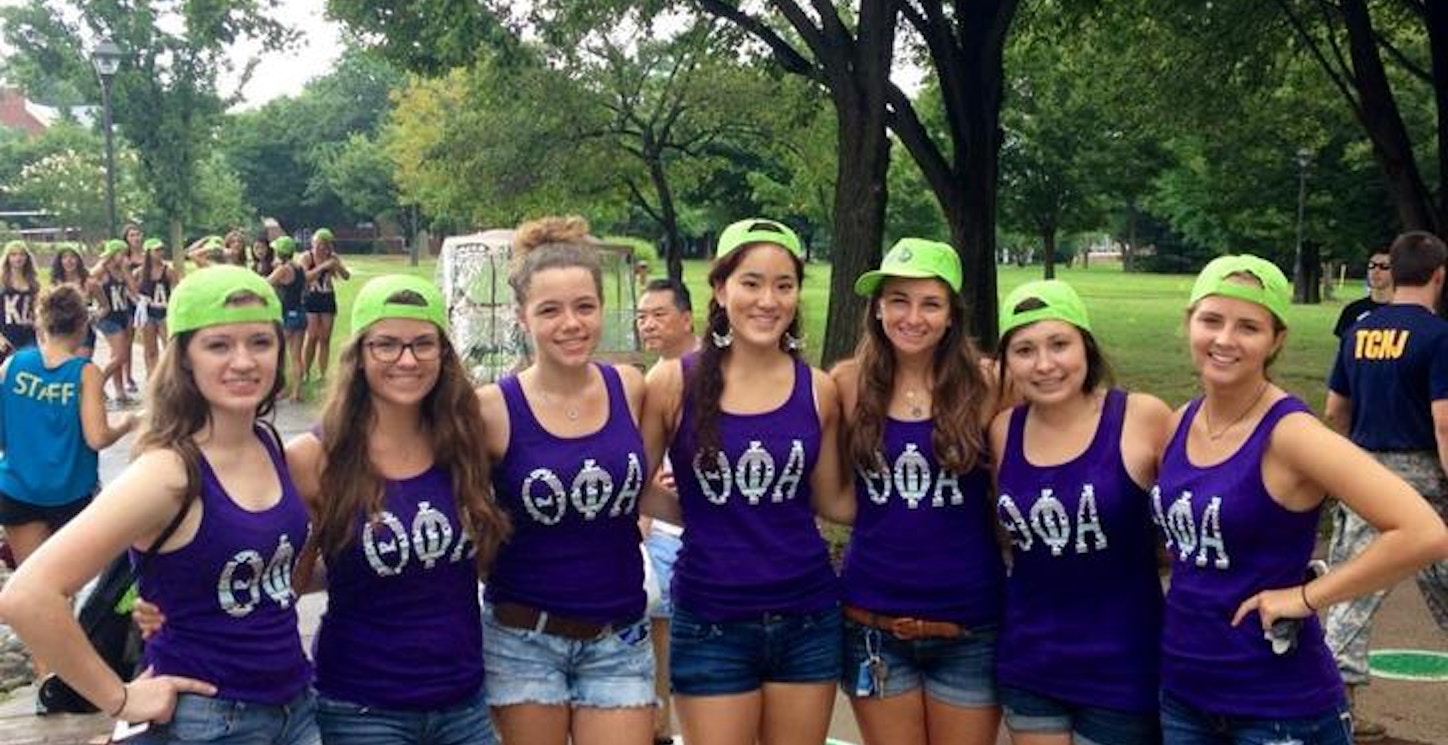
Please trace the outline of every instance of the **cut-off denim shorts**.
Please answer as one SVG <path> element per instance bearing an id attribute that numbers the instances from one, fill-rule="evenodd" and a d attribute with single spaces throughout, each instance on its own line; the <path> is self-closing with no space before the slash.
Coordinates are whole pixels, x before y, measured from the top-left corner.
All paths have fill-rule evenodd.
<path id="1" fill-rule="evenodd" d="M 318 697 L 316 718 L 324 742 L 345 745 L 497 745 L 498 740 L 493 727 L 484 694 L 480 691 L 468 700 L 449 707 L 427 710 L 406 710 L 364 706 L 322 696 Z"/>
<path id="2" fill-rule="evenodd" d="M 697 696 L 736 694 L 760 689 L 765 683 L 807 683 L 832 682 L 839 678 L 841 667 L 841 612 L 838 606 L 814 613 L 794 614 L 767 613 L 747 620 L 710 621 L 675 605 L 670 632 L 670 663 L 672 688 L 675 694 Z"/>
<path id="3" fill-rule="evenodd" d="M 177 743 L 211 743 L 217 745 L 320 745 L 321 741 L 316 722 L 316 703 L 314 693 L 309 689 L 284 705 L 265 705 L 191 694 L 179 694 L 171 721 L 165 724 L 151 723 L 147 731 L 125 742 L 137 745 L 171 745 Z"/>
<path id="4" fill-rule="evenodd" d="M 1159 714 L 1155 711 L 1146 713 L 1077 704 L 1039 693 L 1009 686 L 1001 685 L 998 690 L 1008 728 L 1013 732 L 1026 733 L 1071 733 L 1073 745 L 1161 745 L 1162 739 Z"/>
<path id="5" fill-rule="evenodd" d="M 873 692 L 888 697 L 923 688 L 928 696 L 948 704 L 964 707 L 994 706 L 997 702 L 994 671 L 996 632 L 995 626 L 980 627 L 961 637 L 902 640 L 887 631 L 871 627 L 846 619 L 844 623 L 844 664 L 840 679 L 842 690 L 848 695 L 855 695 L 862 665 L 869 663 L 871 649 L 885 662 L 884 692 Z"/>
<path id="6" fill-rule="evenodd" d="M 649 637 L 649 619 L 642 617 L 628 624 L 613 628 L 593 639 L 581 640 L 504 626 L 495 621 L 491 607 L 485 607 L 483 618 L 485 674 L 485 687 L 488 705 L 496 707 L 527 703 L 605 708 L 642 707 L 655 705 L 653 652 Z"/>
<path id="7" fill-rule="evenodd" d="M 1164 740 L 1169 745 L 1319 745 L 1353 745 L 1351 713 L 1344 704 L 1314 716 L 1277 719 L 1207 714 L 1164 690 L 1161 696 L 1161 717 Z"/>

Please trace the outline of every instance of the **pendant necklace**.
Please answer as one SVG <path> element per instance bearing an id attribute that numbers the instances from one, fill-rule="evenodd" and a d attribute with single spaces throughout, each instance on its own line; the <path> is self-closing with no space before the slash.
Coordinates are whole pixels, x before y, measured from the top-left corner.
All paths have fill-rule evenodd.
<path id="1" fill-rule="evenodd" d="M 551 408 L 561 408 L 566 418 L 570 421 L 577 421 L 580 416 L 580 409 L 578 404 L 574 403 L 570 405 L 558 406 L 554 400 L 554 396 L 539 386 L 538 391 L 543 397 L 546 404 Z"/>
<path id="2" fill-rule="evenodd" d="M 1254 409 L 1265 393 L 1270 381 L 1264 381 L 1247 407 L 1233 420 L 1220 430 L 1214 433 L 1209 408 L 1203 403 L 1202 410 L 1208 440 L 1212 442 L 1218 441 L 1229 431 L 1238 424 Z"/>

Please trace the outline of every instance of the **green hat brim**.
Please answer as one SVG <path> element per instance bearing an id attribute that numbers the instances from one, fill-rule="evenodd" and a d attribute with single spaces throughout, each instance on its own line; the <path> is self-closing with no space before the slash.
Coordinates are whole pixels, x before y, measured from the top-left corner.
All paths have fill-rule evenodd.
<path id="1" fill-rule="evenodd" d="M 418 320 L 432 323 L 444 335 L 448 329 L 447 305 L 440 291 L 434 283 L 413 275 L 394 274 L 379 276 L 367 282 L 358 292 L 353 301 L 351 329 L 354 337 L 364 333 L 368 327 L 381 320 L 393 318 Z M 419 296 L 425 304 L 421 305 L 389 301 L 393 296 L 405 292 L 410 292 Z"/>
<path id="2" fill-rule="evenodd" d="M 263 322 L 279 323 L 282 318 L 281 303 L 274 289 L 264 278 L 247 268 L 228 265 L 213 265 L 187 274 L 176 286 L 168 300 L 167 327 L 168 335 L 173 338 L 182 333 L 213 326 L 236 323 Z M 227 305 L 228 300 L 243 292 L 260 297 L 263 304 Z"/>
<path id="3" fill-rule="evenodd" d="M 1089 316 L 1084 303 L 1073 287 L 1061 280 L 1034 280 L 1021 285 L 1011 291 L 1001 303 L 999 314 L 999 337 L 1003 339 L 1011 331 L 1045 320 L 1056 320 L 1070 324 L 1087 333 L 1092 331 Z M 1013 309 L 1033 298 L 1041 303 L 1041 307 L 1017 312 Z"/>

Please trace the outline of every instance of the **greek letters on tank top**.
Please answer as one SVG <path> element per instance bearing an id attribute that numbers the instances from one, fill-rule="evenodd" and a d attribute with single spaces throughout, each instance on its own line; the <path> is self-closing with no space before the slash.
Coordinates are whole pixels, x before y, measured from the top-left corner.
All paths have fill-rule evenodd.
<path id="1" fill-rule="evenodd" d="M 139 294 L 145 297 L 151 304 L 164 306 L 168 303 L 171 286 L 169 275 L 164 270 L 159 278 L 154 278 L 149 275 L 144 275 L 139 285 Z"/>
<path id="2" fill-rule="evenodd" d="M 327 558 L 328 604 L 315 640 L 316 689 L 325 696 L 359 705 L 413 710 L 446 708 L 474 696 L 483 682 L 481 615 L 477 597 L 476 548 L 460 523 L 449 470 L 435 465 L 418 476 L 384 482 L 383 511 L 370 521 L 358 516 L 353 538 L 340 555 Z"/>
<path id="3" fill-rule="evenodd" d="M 200 463 L 202 516 L 195 537 L 179 550 L 150 556 L 143 564 L 139 581 L 140 595 L 158 604 L 166 614 L 166 625 L 145 644 L 145 661 L 158 675 L 171 674 L 197 678 L 217 685 L 219 698 L 269 705 L 284 705 L 305 690 L 311 681 L 311 667 L 303 651 L 297 627 L 296 596 L 290 581 L 297 557 L 309 534 L 309 516 L 292 480 L 279 447 L 269 432 L 255 431 L 271 459 L 282 489 L 279 501 L 267 509 L 253 513 L 232 501 L 204 456 Z M 139 561 L 138 551 L 131 550 L 133 565 Z"/>
<path id="4" fill-rule="evenodd" d="M 108 272 L 102 280 L 102 291 L 107 302 L 109 314 L 129 313 L 132 308 L 132 304 L 128 284 L 123 278 L 119 279 Z"/>
<path id="5" fill-rule="evenodd" d="M 34 312 L 37 290 L 33 287 L 23 290 L 6 286 L 0 289 L 0 308 L 3 308 L 3 317 L 0 317 L 0 331 L 15 349 L 34 345 L 36 337 Z"/>
<path id="6" fill-rule="evenodd" d="M 886 418 L 883 428 L 883 450 L 877 453 L 879 467 L 869 470 L 856 468 L 857 515 L 844 560 L 842 578 L 846 603 L 880 614 L 950 621 L 973 627 L 999 622 L 1003 566 L 990 514 L 990 482 L 986 469 L 978 467 L 963 475 L 944 470 L 933 452 L 933 421 L 904 421 Z"/>
<path id="7" fill-rule="evenodd" d="M 498 383 L 509 414 L 509 440 L 505 454 L 493 468 L 494 495 L 512 518 L 513 536 L 502 547 L 489 573 L 486 598 L 491 602 L 519 602 L 556 615 L 603 624 L 626 624 L 642 617 L 646 603 L 637 515 L 646 466 L 642 438 L 631 413 L 622 380 L 614 367 L 596 363 L 608 395 L 607 422 L 597 432 L 577 437 L 559 437 L 547 431 L 537 419 L 516 375 L 505 376 Z"/>
<path id="8" fill-rule="evenodd" d="M 1216 465 L 1200 467 L 1190 463 L 1186 451 L 1187 434 L 1203 400 L 1191 401 L 1164 454 L 1157 488 L 1152 491 L 1153 514 L 1172 559 L 1171 585 L 1166 597 L 1162 668 L 1162 688 L 1202 711 L 1214 714 L 1285 719 L 1319 715 L 1344 702 L 1342 683 L 1316 615 L 1307 618 L 1300 631 L 1297 649 L 1284 655 L 1274 655 L 1255 611 L 1234 628 L 1229 624 L 1240 603 L 1261 590 L 1296 586 L 1302 582 L 1314 546 L 1320 508 L 1294 513 L 1274 502 L 1262 481 L 1261 466 L 1273 429 L 1285 415 L 1310 410 L 1294 396 L 1275 401 L 1236 453 Z"/>
<path id="9" fill-rule="evenodd" d="M 998 639 L 997 676 L 1000 683 L 1082 705 L 1148 713 L 1157 709 L 1162 594 L 1156 566 L 1156 537 L 1148 493 L 1131 479 L 1122 459 L 1121 442 L 1127 404 L 1125 391 L 1107 390 L 1096 430 L 1085 451 L 1067 462 L 1046 466 L 1032 465 L 1023 451 L 1028 404 L 1016 407 L 1010 414 L 1008 433 L 998 472 L 997 519 L 1011 539 L 1012 567 L 1006 583 L 1005 619 Z"/>
<path id="10" fill-rule="evenodd" d="M 332 274 L 331 270 L 324 270 L 314 276 L 311 280 L 307 282 L 306 291 L 309 294 L 333 294 Z M 309 254 L 309 268 L 314 268 L 319 262 L 314 254 Z"/>
<path id="11" fill-rule="evenodd" d="M 803 361 L 795 360 L 795 382 L 785 403 L 773 411 L 755 414 L 720 413 L 718 420 L 720 451 L 707 462 L 698 445 L 694 412 L 686 397 L 679 426 L 669 450 L 686 529 L 683 547 L 676 563 L 672 590 L 675 604 L 710 620 L 742 619 L 766 613 L 809 613 L 827 609 L 840 601 L 840 587 L 814 519 L 810 478 L 819 456 L 821 428 L 814 398 L 812 371 Z M 686 380 L 698 360 L 695 352 L 681 360 Z"/>

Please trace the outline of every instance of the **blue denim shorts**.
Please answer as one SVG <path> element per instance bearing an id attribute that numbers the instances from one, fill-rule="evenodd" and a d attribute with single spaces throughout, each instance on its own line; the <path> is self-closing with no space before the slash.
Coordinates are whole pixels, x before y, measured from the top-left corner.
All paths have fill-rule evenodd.
<path id="1" fill-rule="evenodd" d="M 1003 685 L 997 688 L 1008 728 L 1013 732 L 1032 733 L 1071 733 L 1073 745 L 1161 745 L 1162 739 L 1159 717 L 1156 712 L 1144 713 L 1076 704 L 1027 690 Z"/>
<path id="2" fill-rule="evenodd" d="M 321 741 L 316 721 L 316 703 L 314 693 L 309 689 L 284 706 L 263 705 L 191 694 L 180 694 L 171 721 L 165 724 L 152 723 L 148 730 L 126 742 L 136 745 L 164 745 L 201 742 L 222 745 L 320 745 Z"/>
<path id="3" fill-rule="evenodd" d="M 105 336 L 111 336 L 123 332 L 131 327 L 131 317 L 129 312 L 116 313 L 106 314 L 95 321 L 95 329 Z"/>
<path id="4" fill-rule="evenodd" d="M 499 625 L 494 619 L 491 607 L 486 606 L 483 615 L 485 683 L 488 704 L 495 707 L 527 703 L 605 708 L 653 706 L 655 702 L 653 649 L 649 639 L 649 620 L 642 618 L 593 639 L 581 640 Z"/>
<path id="5" fill-rule="evenodd" d="M 735 694 L 759 689 L 766 682 L 795 683 L 831 682 L 839 678 L 841 667 L 841 612 L 838 607 L 807 614 L 768 614 L 747 620 L 711 622 L 680 607 L 675 607 L 670 632 L 670 664 L 672 689 L 676 694 L 698 696 Z"/>
<path id="6" fill-rule="evenodd" d="M 1347 706 L 1339 706 L 1310 717 L 1287 719 L 1269 719 L 1249 717 L 1214 715 L 1203 712 L 1164 690 L 1161 696 L 1161 721 L 1165 741 L 1171 745 L 1257 745 L 1267 743 L 1300 743 L 1304 745 L 1353 745 L 1351 716 Z"/>
<path id="7" fill-rule="evenodd" d="M 304 331 L 306 327 L 306 316 L 305 311 L 299 309 L 284 310 L 282 323 L 284 331 Z"/>
<path id="8" fill-rule="evenodd" d="M 660 529 L 656 525 L 650 531 L 644 542 L 660 592 L 659 601 L 649 607 L 649 616 L 653 618 L 669 618 L 673 615 L 672 598 L 670 590 L 673 574 L 673 570 L 682 542 L 679 536 Z"/>
<path id="9" fill-rule="evenodd" d="M 497 745 L 497 739 L 484 695 L 480 690 L 472 699 L 448 708 L 416 711 L 370 707 L 318 696 L 316 718 L 323 740 L 328 743 L 344 743 L 348 745 Z"/>
<path id="10" fill-rule="evenodd" d="M 961 637 L 902 640 L 890 633 L 845 619 L 844 624 L 844 663 L 840 678 L 841 687 L 847 695 L 854 695 L 862 666 L 868 663 L 871 648 L 884 660 L 886 673 L 883 696 L 892 696 L 923 688 L 930 697 L 954 706 L 971 707 L 995 706 L 997 702 L 994 671 L 996 632 L 995 626 L 980 627 Z"/>

